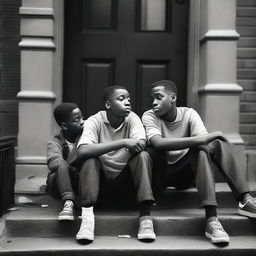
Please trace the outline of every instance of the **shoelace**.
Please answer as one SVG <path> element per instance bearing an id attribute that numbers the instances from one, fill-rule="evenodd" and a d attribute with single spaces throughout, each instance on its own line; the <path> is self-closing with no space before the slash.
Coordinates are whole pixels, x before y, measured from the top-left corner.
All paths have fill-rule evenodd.
<path id="1" fill-rule="evenodd" d="M 209 224 L 211 225 L 213 229 L 217 229 L 223 231 L 221 232 L 225 232 L 225 231 L 220 222 L 218 221 L 211 221 Z"/>
<path id="2" fill-rule="evenodd" d="M 141 223 L 141 229 L 144 230 L 149 229 L 153 230 L 153 228 L 152 221 L 148 220 L 143 220 Z"/>
<path id="3" fill-rule="evenodd" d="M 82 218 L 82 223 L 80 231 L 82 232 L 86 229 L 90 231 L 91 233 L 93 229 L 93 220 L 91 220 L 87 218 Z"/>
<path id="4" fill-rule="evenodd" d="M 245 204 L 250 203 L 255 206 L 256 206 L 256 202 L 255 198 L 250 198 L 246 200 Z"/>
<path id="5" fill-rule="evenodd" d="M 67 211 L 72 212 L 73 208 L 72 209 L 73 205 L 72 202 L 66 201 L 68 202 L 65 202 L 64 206 L 63 211 Z"/>

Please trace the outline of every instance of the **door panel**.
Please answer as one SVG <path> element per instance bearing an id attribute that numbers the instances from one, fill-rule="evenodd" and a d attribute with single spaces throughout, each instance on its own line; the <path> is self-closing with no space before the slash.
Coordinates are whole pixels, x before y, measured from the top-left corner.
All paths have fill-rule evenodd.
<path id="1" fill-rule="evenodd" d="M 86 116 L 93 114 L 102 108 L 102 91 L 107 86 L 117 84 L 127 87 L 131 95 L 133 109 L 140 115 L 150 107 L 149 87 L 152 82 L 162 79 L 172 79 L 178 84 L 179 97 L 178 104 L 186 105 L 187 50 L 188 8 L 188 1 L 178 1 L 183 3 L 178 5 L 174 0 L 81 0 L 65 2 L 65 45 L 64 68 L 64 90 L 63 100 L 76 102 L 82 109 Z M 156 17 L 162 14 L 160 22 Z"/>

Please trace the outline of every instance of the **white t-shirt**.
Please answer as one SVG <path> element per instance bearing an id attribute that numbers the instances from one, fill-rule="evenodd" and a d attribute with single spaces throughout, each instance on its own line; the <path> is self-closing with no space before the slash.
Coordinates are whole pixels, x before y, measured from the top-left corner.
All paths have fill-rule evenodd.
<path id="1" fill-rule="evenodd" d="M 134 112 L 130 112 L 130 113 L 124 120 L 117 129 L 112 128 L 108 120 L 106 111 L 100 111 L 94 115 L 90 117 L 84 122 L 84 126 L 82 136 L 78 142 L 77 147 L 84 144 L 88 144 L 101 143 L 108 142 L 125 138 L 140 139 L 146 140 L 145 130 L 140 119 Z M 102 167 L 105 172 L 107 177 L 111 179 L 119 175 L 119 174 L 127 164 L 129 159 L 131 156 L 130 152 L 124 148 L 120 148 L 120 149 L 113 151 L 107 153 L 100 156 L 99 157 Z"/>
<path id="2" fill-rule="evenodd" d="M 75 143 L 70 142 L 67 140 L 66 139 L 67 146 L 68 144 L 69 152 L 70 152 L 74 149 L 75 145 Z"/>
<path id="3" fill-rule="evenodd" d="M 153 110 L 149 110 L 144 113 L 142 117 L 142 121 L 144 126 L 146 130 L 146 136 L 149 142 L 151 138 L 155 135 L 159 135 L 164 138 L 178 138 L 198 136 L 208 133 L 203 123 L 203 122 L 198 114 L 194 109 L 185 107 L 177 107 L 177 114 L 176 119 L 172 122 L 168 122 L 163 120 L 156 115 Z M 189 150 L 188 147 L 187 149 L 166 151 L 166 158 L 169 164 L 174 164 L 184 156 Z"/>

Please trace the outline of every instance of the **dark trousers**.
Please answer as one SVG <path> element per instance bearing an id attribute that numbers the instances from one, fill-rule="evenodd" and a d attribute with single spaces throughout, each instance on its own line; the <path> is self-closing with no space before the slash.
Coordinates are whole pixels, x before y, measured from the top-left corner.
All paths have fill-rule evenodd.
<path id="1" fill-rule="evenodd" d="M 129 160 L 127 165 L 117 177 L 113 180 L 109 180 L 105 175 L 104 171 L 101 167 L 100 162 L 98 158 L 93 158 L 86 160 L 83 164 L 80 172 L 84 173 L 82 180 L 83 187 L 80 186 L 80 189 L 83 189 L 83 195 L 82 206 L 87 207 L 93 206 L 97 203 L 99 196 L 100 190 L 110 190 L 114 191 L 122 196 L 122 192 L 125 190 L 131 195 L 135 191 L 136 200 L 138 204 L 145 201 L 149 201 L 154 202 L 153 192 L 151 186 L 151 179 L 152 161 L 147 152 L 143 151 L 138 154 L 134 156 Z M 129 184 L 132 184 L 134 191 L 129 191 L 130 187 Z"/>
<path id="2" fill-rule="evenodd" d="M 83 182 L 82 184 L 84 172 L 80 172 L 74 168 L 67 165 L 68 164 L 64 164 L 60 166 L 59 167 L 57 171 L 58 172 L 51 173 L 48 175 L 47 184 L 47 192 L 52 196 L 55 198 L 64 200 L 70 200 L 75 201 L 76 196 L 80 197 L 80 200 L 83 200 L 84 196 L 83 189 Z"/>
<path id="3" fill-rule="evenodd" d="M 215 191 L 214 164 L 228 183 L 236 199 L 238 199 L 240 195 L 249 191 L 249 188 L 247 182 L 240 164 L 235 157 L 235 153 L 234 146 L 228 142 L 219 140 L 215 140 L 205 146 L 201 146 L 197 148 L 191 148 L 187 154 L 175 164 L 169 165 L 164 157 L 164 152 L 159 152 L 150 147 L 147 150 L 153 160 L 154 165 L 153 170 L 153 188 L 157 194 L 169 186 L 173 186 L 177 189 L 185 189 L 195 185 L 198 191 L 199 198 L 201 207 L 205 207 L 207 205 L 217 206 Z"/>

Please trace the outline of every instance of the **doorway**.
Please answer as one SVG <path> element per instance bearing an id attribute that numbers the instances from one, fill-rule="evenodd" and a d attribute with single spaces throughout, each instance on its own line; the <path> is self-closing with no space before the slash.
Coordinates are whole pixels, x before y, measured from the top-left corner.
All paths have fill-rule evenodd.
<path id="1" fill-rule="evenodd" d="M 149 87 L 151 83 L 163 79 L 173 80 L 178 85 L 178 105 L 186 106 L 187 68 L 188 22 L 189 1 L 185 0 L 79 0 L 75 1 L 65 1 L 65 34 L 64 57 L 64 76 L 63 101 L 77 103 L 87 117 L 103 108 L 102 92 L 106 86 L 119 84 L 127 87 L 131 96 L 133 110 L 140 115 L 151 106 Z"/>

